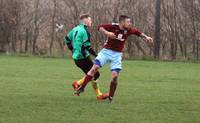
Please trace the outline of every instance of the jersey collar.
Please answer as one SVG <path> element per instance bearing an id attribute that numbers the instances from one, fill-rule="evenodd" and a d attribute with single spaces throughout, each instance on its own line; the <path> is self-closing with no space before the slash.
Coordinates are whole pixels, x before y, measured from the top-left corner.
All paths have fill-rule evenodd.
<path id="1" fill-rule="evenodd" d="M 84 23 L 80 23 L 80 26 L 83 26 L 84 28 L 88 28 L 87 27 Z"/>

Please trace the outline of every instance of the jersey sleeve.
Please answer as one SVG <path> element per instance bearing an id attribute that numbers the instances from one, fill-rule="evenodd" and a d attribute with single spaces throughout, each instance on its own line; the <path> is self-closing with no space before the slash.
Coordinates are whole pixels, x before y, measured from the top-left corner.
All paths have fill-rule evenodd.
<path id="1" fill-rule="evenodd" d="M 111 24 L 103 24 L 98 26 L 98 31 L 102 26 L 105 30 L 110 31 L 111 31 L 113 25 Z"/>
<path id="2" fill-rule="evenodd" d="M 89 37 L 86 31 L 82 31 L 81 33 L 83 42 L 83 46 L 86 47 L 90 47 L 91 45 L 91 41 L 90 43 Z"/>
<path id="3" fill-rule="evenodd" d="M 135 28 L 131 28 L 129 31 L 130 34 L 133 35 L 141 36 L 142 32 L 139 30 Z"/>
<path id="4" fill-rule="evenodd" d="M 84 47 L 91 47 L 91 44 L 89 40 L 85 42 L 84 42 L 83 46 L 84 44 Z"/>
<path id="5" fill-rule="evenodd" d="M 73 38 L 73 30 L 71 30 L 67 35 L 66 37 L 65 35 L 65 38 L 64 43 L 67 44 L 71 43 Z"/>
<path id="6" fill-rule="evenodd" d="M 81 31 L 77 34 L 77 39 L 83 40 L 82 41 L 82 45 L 81 49 L 82 47 L 84 52 L 85 48 L 87 51 L 90 51 L 88 52 L 96 57 L 97 56 L 96 52 L 92 49 L 91 44 L 88 33 L 86 33 L 88 32 L 84 30 L 83 32 L 83 30 Z"/>

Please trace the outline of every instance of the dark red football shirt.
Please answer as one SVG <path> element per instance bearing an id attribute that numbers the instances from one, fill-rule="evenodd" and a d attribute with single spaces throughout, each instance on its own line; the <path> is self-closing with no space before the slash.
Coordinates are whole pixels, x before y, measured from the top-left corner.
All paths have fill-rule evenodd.
<path id="1" fill-rule="evenodd" d="M 112 32 L 118 37 L 115 39 L 108 38 L 105 43 L 104 46 L 104 48 L 114 50 L 112 51 L 122 52 L 123 49 L 126 41 L 129 36 L 131 35 L 135 35 L 140 36 L 141 34 L 141 33 L 138 29 L 134 28 L 131 28 L 127 30 L 121 30 L 119 26 L 119 24 L 115 23 L 111 23 L 113 24 L 103 24 L 98 26 L 98 30 L 101 26 L 102 27 L 106 30 L 110 32 Z"/>

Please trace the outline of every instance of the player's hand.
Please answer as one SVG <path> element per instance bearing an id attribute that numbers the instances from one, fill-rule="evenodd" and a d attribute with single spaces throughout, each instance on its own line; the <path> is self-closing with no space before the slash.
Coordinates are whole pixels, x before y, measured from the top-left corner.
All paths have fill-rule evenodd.
<path id="1" fill-rule="evenodd" d="M 152 44 L 154 43 L 152 38 L 147 36 L 146 38 L 146 42 Z"/>
<path id="2" fill-rule="evenodd" d="M 116 35 L 112 32 L 106 32 L 106 34 L 109 38 L 114 39 L 116 38 Z"/>
<path id="3" fill-rule="evenodd" d="M 67 51 L 67 45 L 64 45 L 63 50 L 66 51 Z"/>

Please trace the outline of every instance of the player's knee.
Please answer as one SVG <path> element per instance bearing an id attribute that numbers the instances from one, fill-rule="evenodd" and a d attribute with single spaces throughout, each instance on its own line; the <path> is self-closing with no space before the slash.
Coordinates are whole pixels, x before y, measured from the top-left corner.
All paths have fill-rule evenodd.
<path id="1" fill-rule="evenodd" d="M 112 76 L 112 82 L 117 83 L 118 81 L 117 82 L 118 78 L 118 75 L 116 74 Z"/>
<path id="2" fill-rule="evenodd" d="M 119 73 L 114 71 L 112 73 L 112 78 L 118 77 Z"/>
<path id="3" fill-rule="evenodd" d="M 117 82 L 119 74 L 120 73 L 114 72 L 112 72 L 112 82 L 117 83 L 118 81 Z"/>
<path id="4" fill-rule="evenodd" d="M 114 77 L 113 77 L 111 82 L 115 83 L 119 82 L 117 81 L 118 79 L 118 77 L 116 76 Z"/>
<path id="5" fill-rule="evenodd" d="M 97 69 L 93 68 L 91 70 L 92 75 L 93 73 L 94 75 L 97 71 Z"/>
<path id="6" fill-rule="evenodd" d="M 100 66 L 94 65 L 93 68 L 92 68 L 95 73 L 98 71 L 99 67 Z"/>
<path id="7" fill-rule="evenodd" d="M 95 65 L 93 65 L 93 66 L 89 72 L 90 75 L 95 75 L 97 73 L 98 69 L 99 68 Z"/>

